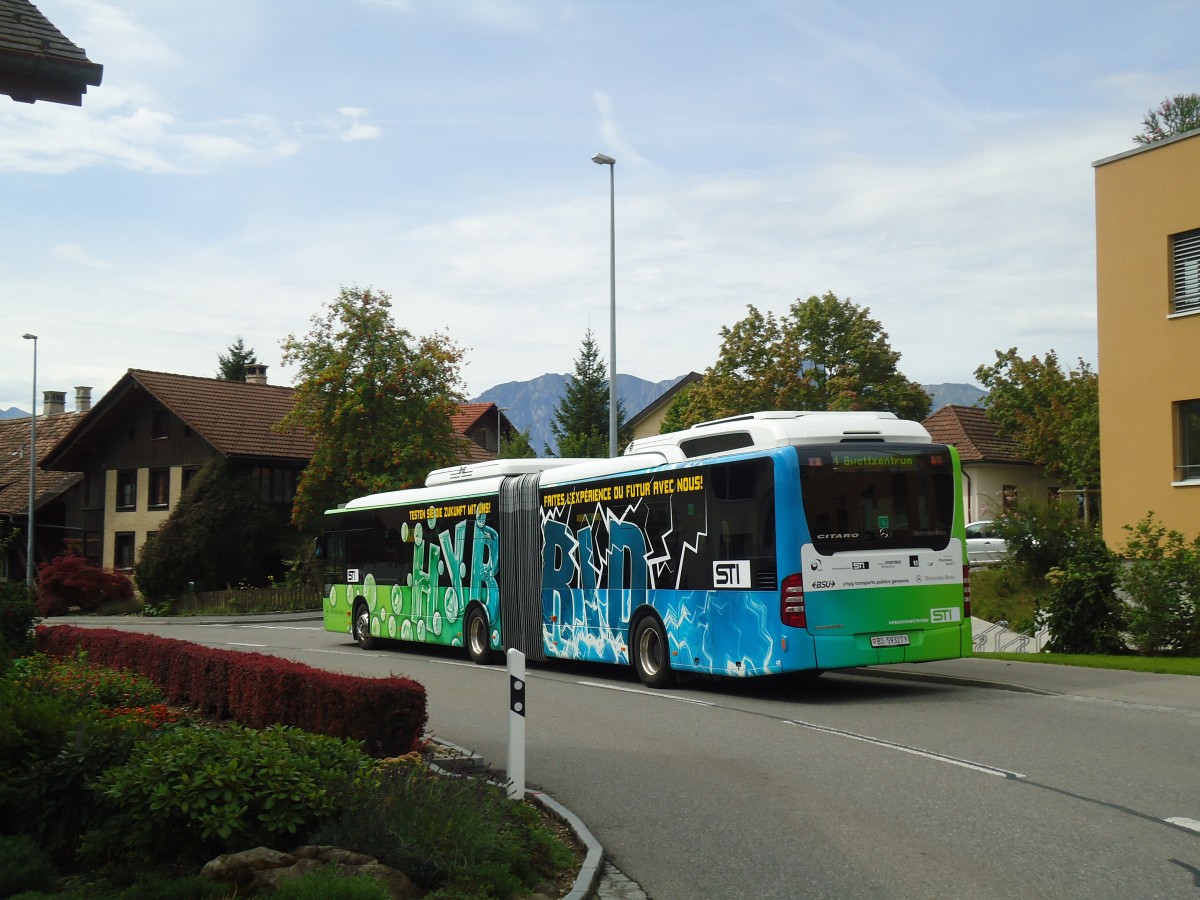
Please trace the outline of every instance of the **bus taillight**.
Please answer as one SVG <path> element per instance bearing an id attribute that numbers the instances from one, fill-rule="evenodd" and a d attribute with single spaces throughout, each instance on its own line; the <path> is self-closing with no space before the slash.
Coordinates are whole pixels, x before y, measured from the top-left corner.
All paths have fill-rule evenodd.
<path id="1" fill-rule="evenodd" d="M 970 582 L 969 569 L 969 565 L 963 565 L 963 589 L 964 599 L 963 612 L 964 620 L 970 620 L 972 613 L 972 606 Z"/>
<path id="2" fill-rule="evenodd" d="M 781 620 L 783 625 L 800 628 L 806 628 L 806 617 L 804 593 L 801 574 L 793 574 L 786 577 L 783 582 L 781 592 Z"/>

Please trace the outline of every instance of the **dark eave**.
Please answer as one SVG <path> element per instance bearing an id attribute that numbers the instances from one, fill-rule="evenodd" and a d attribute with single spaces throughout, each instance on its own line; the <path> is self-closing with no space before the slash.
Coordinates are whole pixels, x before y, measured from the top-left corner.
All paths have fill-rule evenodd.
<path id="1" fill-rule="evenodd" d="M 90 61 L 83 50 L 68 39 L 28 0 L 0 0 L 0 91 L 18 102 L 33 103 L 39 100 L 81 107 L 88 86 L 97 86 L 102 82 L 103 66 Z"/>

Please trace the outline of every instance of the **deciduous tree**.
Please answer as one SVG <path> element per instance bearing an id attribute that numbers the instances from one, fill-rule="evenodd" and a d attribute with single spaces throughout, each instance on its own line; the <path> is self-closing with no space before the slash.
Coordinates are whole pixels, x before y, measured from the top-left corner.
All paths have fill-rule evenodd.
<path id="1" fill-rule="evenodd" d="M 1142 121 L 1143 131 L 1133 137 L 1134 143 L 1145 144 L 1153 143 L 1180 134 L 1200 128 L 1200 94 L 1191 93 L 1178 95 L 1163 100 L 1156 108 L 1149 110 Z"/>
<path id="2" fill-rule="evenodd" d="M 989 391 L 986 403 L 989 418 L 999 426 L 1001 433 L 1015 441 L 1025 458 L 1042 466 L 1050 477 L 1070 483 L 1081 489 L 1097 489 L 1100 481 L 1099 450 L 1098 375 L 1081 359 L 1077 369 L 1067 371 L 1062 368 L 1053 349 L 1041 359 L 1035 355 L 1025 360 L 1012 348 L 1005 352 L 996 351 L 996 364 L 977 368 L 975 378 Z"/>
<path id="3" fill-rule="evenodd" d="M 304 531 L 313 531 L 322 512 L 356 496 L 422 484 L 428 471 L 458 461 L 464 441 L 453 429 L 452 417 L 463 400 L 461 375 L 462 349 L 441 332 L 418 338 L 393 322 L 390 295 L 378 290 L 344 287 L 322 315 L 313 316 L 308 336 L 289 335 L 282 343 L 284 364 L 299 365 L 294 408 L 279 427 L 307 429 L 315 443 L 315 452 L 299 483 L 293 511 L 293 522 Z"/>
<path id="4" fill-rule="evenodd" d="M 900 354 L 892 350 L 880 323 L 869 315 L 870 310 L 829 293 L 796 300 L 781 318 L 748 305 L 748 315 L 731 327 L 721 328 L 722 345 L 717 362 L 707 370 L 703 381 L 680 393 L 667 417 L 672 429 L 701 421 L 762 410 L 886 410 L 905 418 L 921 420 L 929 413 L 931 400 L 922 387 L 906 378 L 897 368 Z"/>

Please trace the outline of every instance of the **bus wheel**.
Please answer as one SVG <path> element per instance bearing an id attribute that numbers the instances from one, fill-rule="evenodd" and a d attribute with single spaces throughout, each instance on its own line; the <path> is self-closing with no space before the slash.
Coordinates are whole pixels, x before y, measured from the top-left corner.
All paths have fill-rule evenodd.
<path id="1" fill-rule="evenodd" d="M 376 648 L 378 641 L 371 636 L 369 628 L 370 622 L 370 612 L 366 602 L 360 600 L 355 606 L 351 621 L 352 625 L 352 638 L 359 647 L 365 650 L 371 650 Z"/>
<path id="2" fill-rule="evenodd" d="M 670 666 L 668 641 L 663 626 L 655 616 L 647 615 L 637 625 L 632 646 L 632 663 L 641 682 L 648 687 L 655 688 L 668 687 L 674 683 L 675 675 Z"/>
<path id="3" fill-rule="evenodd" d="M 478 607 L 472 607 L 467 616 L 464 626 L 465 641 L 471 660 L 477 664 L 482 665 L 489 664 L 491 657 L 491 651 L 489 637 L 489 629 L 487 617 L 483 610 Z"/>

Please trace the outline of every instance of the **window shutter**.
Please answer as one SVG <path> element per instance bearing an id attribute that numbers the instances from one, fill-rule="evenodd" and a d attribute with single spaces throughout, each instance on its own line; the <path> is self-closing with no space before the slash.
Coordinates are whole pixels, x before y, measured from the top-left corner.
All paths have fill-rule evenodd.
<path id="1" fill-rule="evenodd" d="M 1173 311 L 1177 313 L 1200 310 L 1200 230 L 1172 236 L 1173 298 Z"/>

